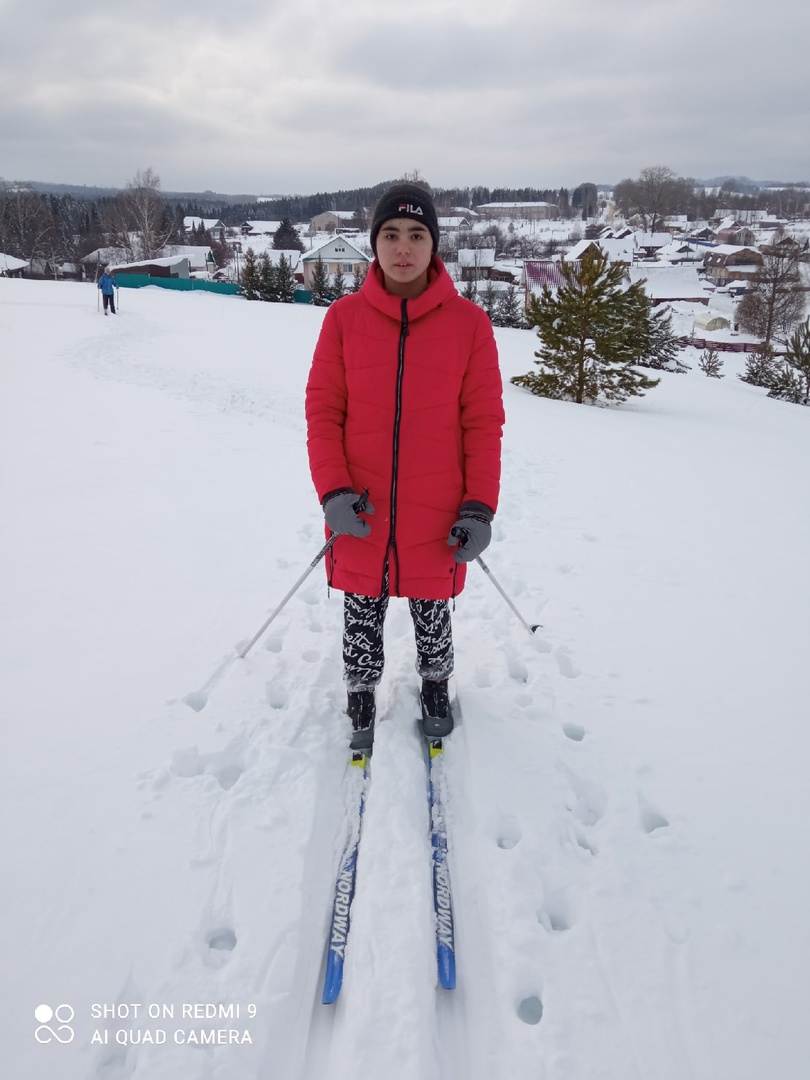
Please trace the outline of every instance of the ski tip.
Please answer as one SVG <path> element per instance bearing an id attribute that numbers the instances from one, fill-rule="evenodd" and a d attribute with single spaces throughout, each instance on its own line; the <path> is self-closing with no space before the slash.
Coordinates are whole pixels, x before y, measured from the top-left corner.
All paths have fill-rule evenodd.
<path id="1" fill-rule="evenodd" d="M 429 753 L 431 758 L 439 756 L 443 753 L 443 740 L 440 738 L 430 740 L 429 745 Z"/>
<path id="2" fill-rule="evenodd" d="M 442 988 L 448 990 L 456 989 L 456 979 L 455 956 L 454 950 L 445 945 L 440 945 L 437 953 L 438 971 L 439 981 Z"/>
<path id="3" fill-rule="evenodd" d="M 352 751 L 351 756 L 350 764 L 365 770 L 369 760 L 369 753 L 364 751 Z"/>

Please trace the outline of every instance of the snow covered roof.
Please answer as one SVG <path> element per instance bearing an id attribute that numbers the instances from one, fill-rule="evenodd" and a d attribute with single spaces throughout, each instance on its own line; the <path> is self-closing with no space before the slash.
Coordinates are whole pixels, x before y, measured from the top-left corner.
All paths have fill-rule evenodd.
<path id="1" fill-rule="evenodd" d="M 213 257 L 211 247 L 206 245 L 171 245 L 164 249 L 168 255 L 200 255 Z"/>
<path id="2" fill-rule="evenodd" d="M 300 261 L 302 254 L 298 249 L 267 249 L 265 253 L 270 263 L 274 266 L 278 266 L 283 255 L 294 271 L 296 269 Z"/>
<path id="3" fill-rule="evenodd" d="M 210 264 L 215 262 L 210 246 L 200 245 L 169 245 L 163 249 L 163 257 L 183 256 L 187 258 L 192 269 L 200 270 L 209 268 Z"/>
<path id="4" fill-rule="evenodd" d="M 364 254 L 347 239 L 345 235 L 330 237 L 324 241 L 317 244 L 309 251 L 303 254 L 302 261 L 308 261 L 317 260 L 318 256 L 328 254 L 326 250 L 331 245 L 339 244 L 343 248 L 347 248 L 351 250 L 346 253 L 354 257 L 354 261 L 358 261 L 369 262 L 368 256 Z M 342 257 L 342 252 L 336 252 L 336 258 L 332 261 L 341 261 Z"/>
<path id="5" fill-rule="evenodd" d="M 684 240 L 672 241 L 663 247 L 658 249 L 657 256 L 660 260 L 692 258 L 698 261 L 702 261 L 706 248 L 700 245 L 694 244 Z"/>
<path id="6" fill-rule="evenodd" d="M 483 204 L 478 204 L 477 209 L 521 209 L 533 207 L 547 207 L 555 205 L 544 201 L 503 202 L 496 201 Z"/>
<path id="7" fill-rule="evenodd" d="M 325 214 L 330 214 L 342 220 L 348 221 L 354 218 L 356 211 L 352 210 L 348 211 L 344 210 L 325 210 L 318 214 L 313 215 L 313 218 L 317 218 L 322 216 Z"/>
<path id="8" fill-rule="evenodd" d="M 164 266 L 168 267 L 178 265 L 184 262 L 188 264 L 188 258 L 184 255 L 171 256 L 143 259 L 127 263 L 118 263 L 109 267 L 111 272 L 152 265 L 157 266 Z"/>
<path id="9" fill-rule="evenodd" d="M 100 247 L 82 258 L 80 261 L 83 264 L 91 264 L 108 262 L 125 257 L 125 253 L 124 249 L 115 247 Z"/>
<path id="10" fill-rule="evenodd" d="M 247 220 L 242 223 L 241 229 L 249 228 L 251 232 L 270 234 L 275 233 L 281 225 L 281 221 L 257 220 Z"/>
<path id="11" fill-rule="evenodd" d="M 0 252 L 0 271 L 13 271 L 21 269 L 30 265 L 28 261 Z"/>
<path id="12" fill-rule="evenodd" d="M 687 300 L 702 299 L 706 294 L 696 269 L 692 267 L 649 264 L 638 266 L 631 266 L 628 271 L 631 283 L 645 279 L 645 291 L 653 300 Z"/>
<path id="13" fill-rule="evenodd" d="M 635 241 L 638 247 L 649 248 L 653 247 L 658 248 L 668 245 L 671 241 L 671 235 L 666 232 L 657 232 L 653 233 L 647 232 L 640 232 L 635 234 Z"/>
<path id="14" fill-rule="evenodd" d="M 622 239 L 602 238 L 596 240 L 584 239 L 580 241 L 564 255 L 565 261 L 577 261 L 594 245 L 601 247 L 607 254 L 610 262 L 620 261 L 631 262 L 635 248 L 633 235 Z"/>
<path id="15" fill-rule="evenodd" d="M 745 252 L 750 252 L 759 255 L 760 253 L 757 248 L 747 245 L 718 244 L 707 250 L 707 256 L 726 256 L 734 254 L 739 254 Z"/>
<path id="16" fill-rule="evenodd" d="M 224 228 L 224 223 L 219 219 L 207 219 L 195 216 L 186 216 L 183 220 L 184 227 L 187 229 L 202 227 L 207 230 L 214 228 Z"/>
<path id="17" fill-rule="evenodd" d="M 459 265 L 463 267 L 493 267 L 495 263 L 495 255 L 496 253 L 494 248 L 481 248 L 477 249 L 459 249 L 457 253 Z"/>

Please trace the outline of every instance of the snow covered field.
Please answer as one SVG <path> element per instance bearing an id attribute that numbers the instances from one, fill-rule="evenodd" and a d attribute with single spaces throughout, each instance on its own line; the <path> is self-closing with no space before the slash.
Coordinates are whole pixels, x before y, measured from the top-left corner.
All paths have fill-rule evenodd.
<path id="1" fill-rule="evenodd" d="M 507 384 L 503 498 L 486 561 L 539 634 L 530 638 L 475 567 L 455 610 L 459 723 L 446 752 L 459 985 L 454 993 L 436 989 L 424 768 L 417 735 L 412 636 L 405 602 L 392 602 L 387 629 L 388 656 L 343 993 L 336 1008 L 319 1005 L 324 939 L 347 811 L 347 720 L 341 715 L 340 594 L 328 597 L 321 568 L 198 714 L 182 703 L 276 605 L 322 544 L 322 517 L 307 474 L 302 393 L 322 311 L 192 293 L 122 290 L 120 316 L 100 318 L 92 285 L 0 280 L 0 360 L 3 786 L 2 903 L 4 946 L 0 1074 L 15 1080 L 434 1080 L 803 1080 L 810 1068 L 810 889 L 807 835 L 810 410 L 774 401 L 736 379 L 744 358 L 724 355 L 726 379 L 668 375 L 645 399 L 610 410 L 543 401 Z M 529 332 L 496 330 L 505 377 L 531 369 L 536 338 Z M 236 1031 L 236 1042 L 200 1045 L 209 1030 Z"/>

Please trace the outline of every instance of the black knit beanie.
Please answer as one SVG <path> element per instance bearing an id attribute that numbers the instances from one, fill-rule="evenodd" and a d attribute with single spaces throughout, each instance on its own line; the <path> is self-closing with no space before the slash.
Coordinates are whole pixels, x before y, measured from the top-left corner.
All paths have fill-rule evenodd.
<path id="1" fill-rule="evenodd" d="M 369 241 L 376 256 L 376 242 L 379 231 L 386 221 L 399 218 L 407 218 L 420 222 L 429 230 L 433 243 L 433 255 L 437 251 L 439 244 L 439 229 L 436 211 L 431 193 L 426 189 L 416 184 L 405 182 L 393 184 L 383 195 L 375 206 Z"/>

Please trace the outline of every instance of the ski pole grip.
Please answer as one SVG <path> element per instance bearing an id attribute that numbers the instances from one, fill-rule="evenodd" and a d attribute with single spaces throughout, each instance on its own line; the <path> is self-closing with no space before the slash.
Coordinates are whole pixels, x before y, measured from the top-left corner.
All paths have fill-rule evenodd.
<path id="1" fill-rule="evenodd" d="M 353 505 L 354 512 L 358 514 L 364 511 L 368 502 L 369 496 L 369 490 L 365 487 L 357 500 Z"/>

